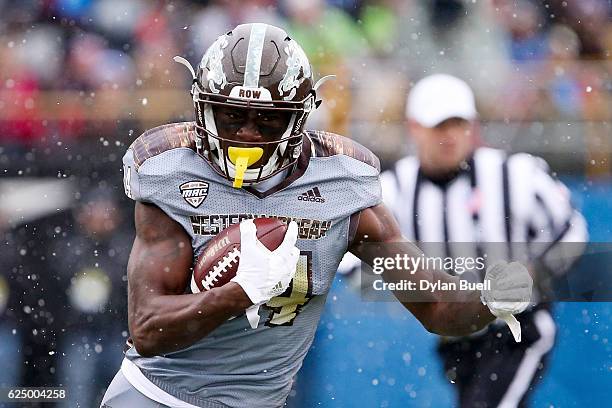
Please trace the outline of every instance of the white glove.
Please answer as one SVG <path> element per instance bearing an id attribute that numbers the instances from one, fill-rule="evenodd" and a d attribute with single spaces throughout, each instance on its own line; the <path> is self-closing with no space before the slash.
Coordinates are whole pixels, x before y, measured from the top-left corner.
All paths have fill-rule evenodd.
<path id="1" fill-rule="evenodd" d="M 506 322 L 510 329 L 516 342 L 521 342 L 521 327 L 514 315 L 523 312 L 529 305 L 532 292 L 533 281 L 527 269 L 521 264 L 517 262 L 508 263 L 501 261 L 489 267 L 486 272 L 484 280 L 490 282 L 490 289 L 482 291 L 481 301 L 488 306 L 492 314 Z"/>
<path id="2" fill-rule="evenodd" d="M 258 310 L 260 305 L 281 294 L 287 289 L 295 274 L 300 252 L 295 246 L 298 233 L 298 226 L 294 221 L 290 222 L 283 241 L 277 249 L 273 251 L 268 250 L 256 237 L 256 227 L 252 219 L 240 222 L 241 244 L 239 263 L 236 276 L 230 280 L 239 284 L 254 304 L 245 311 L 252 328 L 256 328 L 259 320 Z"/>

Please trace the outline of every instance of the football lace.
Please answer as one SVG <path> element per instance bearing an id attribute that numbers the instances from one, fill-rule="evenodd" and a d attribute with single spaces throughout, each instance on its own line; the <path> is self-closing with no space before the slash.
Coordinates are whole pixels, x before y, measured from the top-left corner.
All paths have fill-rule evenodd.
<path id="1" fill-rule="evenodd" d="M 218 262 L 206 275 L 206 278 L 202 280 L 202 285 L 205 290 L 210 290 L 219 279 L 227 270 L 227 268 L 231 267 L 233 263 L 238 261 L 240 253 L 237 247 L 234 247 L 231 251 Z"/>

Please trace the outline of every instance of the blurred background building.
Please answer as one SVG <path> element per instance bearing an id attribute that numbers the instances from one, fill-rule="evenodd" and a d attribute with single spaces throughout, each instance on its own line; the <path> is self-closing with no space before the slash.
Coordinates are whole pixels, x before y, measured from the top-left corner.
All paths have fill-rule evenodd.
<path id="1" fill-rule="evenodd" d="M 378 153 L 385 168 L 411 149 L 403 123 L 405 93 L 416 80 L 433 72 L 446 72 L 462 77 L 475 89 L 483 122 L 483 142 L 512 151 L 526 151 L 545 157 L 555 172 L 569 184 L 589 223 L 594 241 L 609 242 L 612 237 L 611 137 L 612 7 L 608 0 L 246 0 L 242 1 L 0 0 L 0 305 L 0 365 L 0 385 L 68 385 L 74 398 L 68 406 L 94 406 L 121 361 L 120 344 L 126 339 L 126 262 L 133 234 L 130 221 L 133 206 L 122 194 L 121 157 L 131 141 L 147 128 L 172 121 L 193 119 L 189 88 L 191 77 L 171 59 L 180 54 L 195 64 L 216 36 L 243 22 L 266 22 L 283 27 L 305 48 L 318 77 L 334 72 L 338 78 L 324 86 L 324 105 L 313 115 L 308 127 L 328 129 L 355 139 Z M 365 305 L 340 281 L 330 297 L 317 340 L 289 402 L 294 406 L 340 406 L 355 397 L 355 388 L 371 396 L 366 406 L 450 406 L 450 389 L 432 354 L 434 339 L 421 332 L 414 320 L 391 305 Z M 557 309 L 561 340 L 549 375 L 535 397 L 538 404 L 605 406 L 603 396 L 612 373 L 611 308 L 605 304 L 565 304 Z M 324 358 L 328 367 L 314 373 L 310 361 Z M 579 348 L 586 350 L 579 360 L 573 353 Z"/>

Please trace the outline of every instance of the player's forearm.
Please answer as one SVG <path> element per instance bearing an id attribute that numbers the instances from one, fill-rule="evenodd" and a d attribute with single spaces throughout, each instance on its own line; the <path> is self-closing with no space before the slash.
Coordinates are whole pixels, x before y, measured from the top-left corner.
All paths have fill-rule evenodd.
<path id="1" fill-rule="evenodd" d="M 142 356 L 150 356 L 168 353 L 182 349 L 193 344 L 210 333 L 229 318 L 242 312 L 252 304 L 242 289 L 238 284 L 231 282 L 221 287 L 197 294 L 152 296 L 145 303 L 139 306 L 136 311 L 130 310 L 130 332 L 137 350 Z"/>
<path id="2" fill-rule="evenodd" d="M 405 292 L 393 291 L 394 295 L 408 310 L 412 312 L 428 331 L 437 334 L 447 336 L 463 336 L 479 330 L 495 319 L 488 309 L 480 300 L 480 293 L 476 291 L 450 291 L 444 292 L 444 297 L 430 291 L 422 291 L 416 294 L 411 294 L 408 298 Z"/>
<path id="3" fill-rule="evenodd" d="M 441 271 L 421 267 L 415 270 L 391 269 L 384 271 L 383 278 L 388 282 L 411 281 L 415 283 L 412 290 L 393 291 L 395 297 L 418 318 L 428 331 L 441 335 L 456 336 L 464 335 L 479 330 L 495 319 L 488 309 L 480 300 L 480 292 L 472 290 L 460 290 L 460 279 Z M 417 258 L 422 256 L 422 251 L 414 244 L 406 242 L 401 244 L 401 252 L 409 256 Z M 434 284 L 439 288 L 456 288 L 453 290 L 430 290 Z M 426 285 L 421 285 L 422 280 L 432 284 Z M 391 256 L 396 254 L 387 254 Z"/>

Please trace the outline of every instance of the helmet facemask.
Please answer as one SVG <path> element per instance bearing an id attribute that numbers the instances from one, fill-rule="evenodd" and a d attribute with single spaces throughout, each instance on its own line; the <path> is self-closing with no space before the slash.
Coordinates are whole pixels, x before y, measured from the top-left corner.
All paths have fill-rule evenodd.
<path id="1" fill-rule="evenodd" d="M 251 185 L 268 179 L 294 165 L 301 154 L 304 123 L 314 104 L 314 94 L 308 96 L 308 100 L 304 102 L 305 109 L 293 108 L 275 108 L 268 106 L 260 106 L 267 110 L 273 109 L 291 113 L 286 129 L 276 140 L 265 142 L 250 142 L 220 137 L 218 130 L 213 109 L 214 104 L 239 108 L 247 108 L 257 109 L 254 105 L 248 106 L 242 101 L 238 104 L 227 101 L 223 103 L 197 98 L 198 93 L 194 93 L 194 104 L 196 108 L 196 128 L 198 153 L 208 160 L 216 172 L 231 181 L 236 182 L 237 171 L 236 150 L 251 156 L 247 167 L 241 175 L 239 170 L 238 177 L 244 185 Z M 250 151 L 257 148 L 261 154 Z"/>

